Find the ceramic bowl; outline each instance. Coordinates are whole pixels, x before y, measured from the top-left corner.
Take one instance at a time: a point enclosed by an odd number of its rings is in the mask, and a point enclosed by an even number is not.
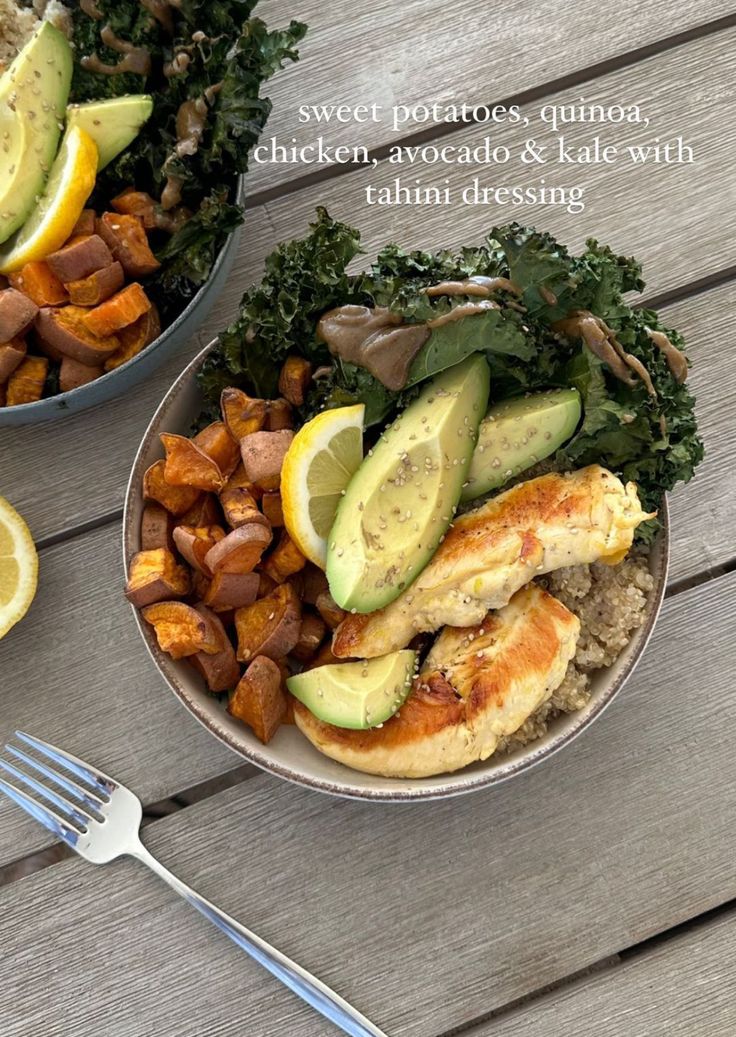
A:
[[[147,347],[129,362],[83,386],[38,401],[9,408],[0,406],[0,426],[15,426],[42,422],[78,412],[123,394],[145,379],[178,349],[187,343],[199,329],[225,285],[237,251],[240,227],[229,234],[214,264],[209,277],[173,322]],[[245,195],[242,176],[238,183],[236,202],[243,204]]]
[[[668,514],[665,500],[661,508],[662,528],[649,558],[654,584],[643,623],[612,667],[593,674],[591,700],[581,711],[555,719],[544,737],[508,755],[479,762],[453,774],[421,779],[391,779],[364,774],[338,763],[319,753],[294,726],[282,726],[270,744],[263,746],[246,726],[226,713],[224,706],[207,692],[200,676],[184,661],[175,661],[159,650],[151,627],[133,610],[142,637],[160,673],[184,706],[211,734],[253,764],[286,780],[335,795],[367,800],[398,801],[430,799],[461,794],[500,783],[551,756],[594,721],[624,685],[641,656],[650,637],[663,600],[669,559]],[[126,494],[123,534],[124,560],[127,574],[128,561],[140,546],[139,535],[142,507],[142,478],[146,469],[164,454],[159,439],[159,432],[189,434],[192,422],[200,409],[200,397],[195,376],[214,341],[191,362],[169,389],[153,417],[137,452]]]

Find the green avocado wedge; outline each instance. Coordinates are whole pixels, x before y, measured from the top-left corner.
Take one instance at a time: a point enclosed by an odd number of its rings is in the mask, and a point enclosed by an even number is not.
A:
[[[366,614],[392,602],[419,574],[434,554],[454,515],[476,442],[480,421],[487,408],[490,379],[488,363],[483,355],[475,354],[438,375],[424,386],[420,395],[384,431],[347,486],[328,539],[326,571],[332,597],[343,608]]]
[[[410,692],[417,654],[411,650],[402,650],[391,654],[365,661],[349,662],[320,666],[288,678],[286,683],[289,691],[319,719],[339,727],[353,729],[369,729],[386,721],[400,708]]]
[[[72,77],[72,52],[66,37],[48,22],[44,21],[0,78],[0,137],[4,145],[0,149],[0,243],[5,241],[27,220],[43,190],[49,171],[57,151],[64,112]]]
[[[580,421],[582,408],[580,395],[576,389],[556,389],[503,401],[493,406],[480,424],[478,439],[461,496],[463,502],[471,501],[503,485],[510,479],[552,454],[573,435]]]
[[[153,98],[149,95],[124,95],[109,99],[69,105],[66,110],[67,130],[77,125],[91,136],[98,148],[98,171],[102,169],[132,143],[153,111]]]

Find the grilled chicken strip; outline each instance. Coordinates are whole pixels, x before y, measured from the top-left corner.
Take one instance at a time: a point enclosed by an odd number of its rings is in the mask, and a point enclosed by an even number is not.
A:
[[[568,474],[551,473],[517,485],[457,519],[426,568],[396,600],[380,611],[347,616],[335,632],[332,651],[339,658],[374,658],[407,646],[416,633],[437,630],[444,625],[467,626],[478,623],[488,610],[504,607],[517,590],[537,575],[565,566],[591,563],[597,560],[616,565],[631,547],[636,526],[651,516],[642,511],[634,482],[624,486],[616,476],[596,464]]]
[[[578,618],[552,596],[533,584],[517,592],[505,607],[484,617],[480,625],[472,628],[446,628],[437,639],[410,694],[400,711],[380,727],[362,731],[344,729],[321,722],[298,700],[294,704],[296,723],[309,740],[326,755],[357,770],[389,777],[419,778],[454,771],[492,755],[501,737],[517,730],[535,709],[545,701],[560,684],[576,648],[580,625]]]

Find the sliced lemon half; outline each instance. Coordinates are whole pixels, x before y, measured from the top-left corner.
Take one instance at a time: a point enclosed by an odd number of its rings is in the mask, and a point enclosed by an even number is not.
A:
[[[50,172],[44,192],[28,219],[20,228],[0,249],[0,273],[7,274],[19,269],[27,262],[41,260],[61,247],[69,237],[94,187],[98,160],[97,148],[91,137],[82,129],[74,127],[66,134]]]
[[[284,520],[287,531],[301,552],[311,561],[324,569],[326,562],[327,540],[341,496],[363,459],[363,423],[365,408],[363,403],[324,411],[303,426],[296,434],[285,457],[281,478],[281,489]]]
[[[31,534],[24,520],[5,498],[0,497],[0,639],[26,614],[36,592],[38,569],[38,557]]]

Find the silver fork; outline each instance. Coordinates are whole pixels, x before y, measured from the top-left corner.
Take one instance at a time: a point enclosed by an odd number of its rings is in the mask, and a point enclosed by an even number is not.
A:
[[[320,1013],[352,1037],[386,1037],[386,1034],[318,979],[202,896],[160,864],[143,845],[139,836],[142,813],[141,802],[128,788],[76,757],[42,740],[17,731],[15,737],[44,757],[42,761],[11,744],[4,747],[14,758],[52,783],[49,787],[16,765],[0,758],[0,767],[45,801],[41,801],[8,780],[0,779],[0,790],[86,860],[94,864],[108,863],[123,855],[129,855],[141,861],[260,964]],[[51,763],[63,769],[60,773]]]

